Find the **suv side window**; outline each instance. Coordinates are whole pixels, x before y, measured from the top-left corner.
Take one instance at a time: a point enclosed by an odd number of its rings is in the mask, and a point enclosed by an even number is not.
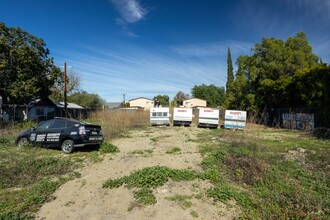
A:
[[[48,129],[52,123],[54,121],[52,120],[48,120],[50,121],[45,121],[38,124],[36,128],[37,130],[41,130]]]
[[[49,127],[52,129],[62,128],[66,128],[66,122],[62,120],[55,120],[54,123]]]
[[[70,128],[68,127],[72,127],[76,124],[78,123],[76,123],[71,121],[67,121],[67,127]]]

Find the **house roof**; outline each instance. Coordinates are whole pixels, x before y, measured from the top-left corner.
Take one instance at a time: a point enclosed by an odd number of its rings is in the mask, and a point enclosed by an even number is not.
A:
[[[124,103],[120,102],[107,102],[106,104],[109,109],[117,108],[122,107],[122,104]]]
[[[139,98],[135,98],[128,101],[131,101],[139,99],[144,99],[152,101],[153,101],[155,100],[143,97],[137,97]]]
[[[81,106],[77,105],[78,104],[68,102],[67,104],[67,108],[72,109],[85,109]],[[64,108],[64,102],[54,102],[55,105],[59,108]]]
[[[38,105],[36,106],[56,106],[56,105],[52,100],[47,97],[48,98],[37,99],[30,102],[29,105],[30,107]]]

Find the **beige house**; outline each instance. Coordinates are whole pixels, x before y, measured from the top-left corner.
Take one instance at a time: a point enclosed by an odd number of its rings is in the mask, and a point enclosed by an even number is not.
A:
[[[187,107],[191,108],[196,107],[206,107],[207,105],[206,100],[204,100],[197,98],[190,98],[192,99],[184,100],[183,103],[183,107]]]
[[[144,110],[148,110],[153,107],[154,107],[154,100],[142,97],[138,97],[140,98],[137,98],[129,100],[130,107],[140,107],[144,109]]]

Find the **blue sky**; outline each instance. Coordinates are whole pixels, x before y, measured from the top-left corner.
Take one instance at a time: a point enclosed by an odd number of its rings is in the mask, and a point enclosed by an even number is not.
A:
[[[208,84],[214,84],[218,86],[225,86],[227,75],[227,48],[230,47],[234,63],[239,55],[251,55],[251,48],[264,37],[272,37],[285,40],[299,32],[305,32],[315,54],[322,58],[323,62],[330,63],[330,0],[324,0],[236,0],[228,1],[216,0],[0,0],[0,21],[11,27],[19,27],[38,37],[44,39],[57,66],[62,66],[65,61],[71,70],[80,75],[81,81],[80,87],[90,93],[97,93],[105,100],[109,102],[121,101],[125,93],[126,100],[141,97],[152,98],[159,94],[167,94],[172,99],[179,90],[189,94],[193,85]]]

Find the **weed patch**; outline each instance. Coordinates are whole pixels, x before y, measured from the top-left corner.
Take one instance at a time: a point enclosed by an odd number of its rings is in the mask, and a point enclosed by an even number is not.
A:
[[[156,198],[153,193],[151,189],[149,188],[143,188],[137,191],[134,191],[134,197],[136,200],[138,202],[144,205],[152,205],[156,203],[157,202]]]
[[[128,153],[131,155],[139,155],[143,157],[148,157],[152,156],[153,150],[151,149],[147,149],[143,150],[135,150]]]
[[[102,144],[99,150],[102,153],[116,153],[120,152],[119,148],[111,143],[109,142],[106,142],[102,143]]]
[[[234,199],[242,210],[241,217],[245,218],[274,219],[326,219],[330,214],[330,184],[329,180],[330,174],[329,145],[327,141],[313,138],[308,134],[304,132],[269,129],[265,130],[255,130],[240,132],[226,131],[218,136],[220,143],[210,140],[211,132],[200,139],[203,144],[199,151],[203,157],[201,164],[207,179],[211,179],[214,186],[207,191],[208,195],[216,201],[227,203]]]
[[[182,150],[178,147],[174,147],[165,152],[168,154],[179,154],[181,151]]]
[[[143,201],[154,201],[152,195],[151,197],[152,192],[151,188],[156,188],[162,186],[171,179],[175,181],[185,181],[192,180],[198,177],[199,175],[197,172],[189,170],[183,170],[171,169],[167,167],[161,166],[153,166],[155,167],[150,167],[139,170],[132,173],[129,176],[125,176],[117,179],[109,179],[103,184],[103,188],[117,188],[124,184],[128,188],[141,188],[139,193],[135,194],[135,198],[137,197]],[[146,205],[153,204],[155,203],[148,202]],[[144,206],[146,204],[143,202]],[[143,196],[146,195],[146,197]]]

